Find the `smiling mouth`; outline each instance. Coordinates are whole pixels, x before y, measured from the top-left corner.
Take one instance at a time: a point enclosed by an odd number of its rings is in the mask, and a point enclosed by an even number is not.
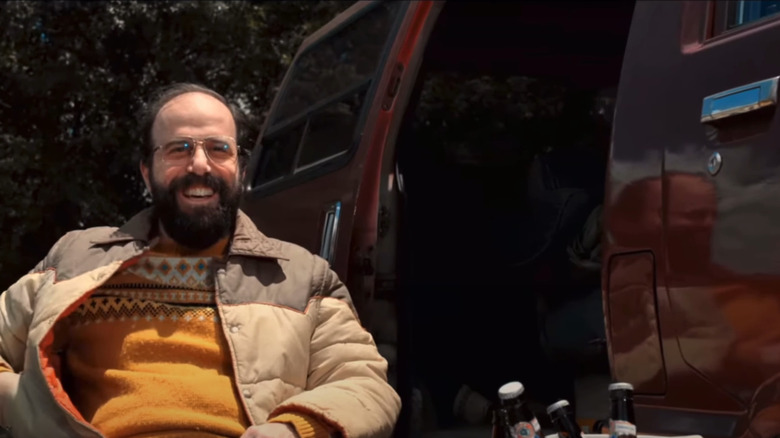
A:
[[[215,193],[214,189],[203,187],[195,187],[193,188],[189,188],[183,191],[183,195],[188,198],[201,199],[212,197]]]

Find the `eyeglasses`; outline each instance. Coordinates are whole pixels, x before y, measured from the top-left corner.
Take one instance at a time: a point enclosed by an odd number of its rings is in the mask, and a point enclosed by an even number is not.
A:
[[[214,163],[220,165],[232,163],[237,159],[239,152],[239,147],[233,137],[220,137],[198,138],[186,137],[173,140],[160,146],[156,146],[151,153],[155,153],[160,149],[163,162],[172,166],[180,166],[189,163],[193,156],[196,150],[198,145],[201,145],[207,158]]]

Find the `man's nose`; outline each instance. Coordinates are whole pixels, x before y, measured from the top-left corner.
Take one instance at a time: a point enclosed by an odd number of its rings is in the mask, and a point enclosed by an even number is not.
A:
[[[211,172],[209,159],[208,158],[203,147],[196,146],[193,152],[189,168],[189,171],[198,175],[203,175]]]

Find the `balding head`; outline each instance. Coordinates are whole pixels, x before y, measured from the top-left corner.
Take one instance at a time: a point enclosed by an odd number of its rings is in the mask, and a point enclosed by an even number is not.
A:
[[[212,105],[216,100],[230,113],[233,123],[233,137],[241,141],[243,126],[245,122],[245,117],[235,105],[230,104],[224,96],[209,88],[194,83],[178,83],[161,89],[156,92],[151,100],[145,107],[141,117],[141,129],[144,136],[145,146],[142,156],[146,165],[152,167],[152,149],[158,145],[159,138],[155,139],[154,132],[161,111],[179,97],[190,95],[188,99],[178,102],[182,104],[186,103],[199,105],[198,109],[194,106],[192,110],[207,109],[205,105]]]

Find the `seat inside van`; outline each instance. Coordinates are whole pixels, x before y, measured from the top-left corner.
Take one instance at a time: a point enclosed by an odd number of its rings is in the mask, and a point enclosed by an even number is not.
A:
[[[609,376],[601,298],[601,215],[610,132],[621,63],[633,9],[633,2],[447,2],[434,26],[397,142],[396,159],[403,190],[398,276],[403,305],[398,310],[408,329],[399,346],[400,360],[411,362],[410,405],[403,408],[413,436],[449,436],[475,429],[473,436],[484,436],[490,424],[489,408],[501,383],[521,380],[541,422],[546,423],[543,406],[565,397],[576,405],[592,405],[577,391],[579,378],[590,375]],[[580,418],[593,415],[576,406]]]

